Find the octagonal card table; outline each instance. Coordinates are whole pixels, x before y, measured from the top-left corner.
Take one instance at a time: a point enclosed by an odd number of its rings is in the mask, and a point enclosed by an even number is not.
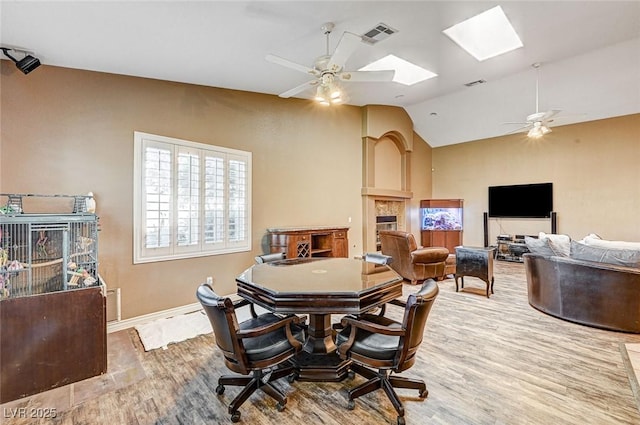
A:
[[[386,265],[375,265],[362,260],[345,258],[296,258],[254,265],[236,278],[238,295],[274,313],[293,314],[307,314],[309,318],[307,337],[303,349],[293,362],[297,372],[297,379],[311,381],[338,381],[344,378],[348,372],[349,362],[340,359],[336,352],[336,346],[332,336],[331,314],[361,314],[402,296],[402,277]]]

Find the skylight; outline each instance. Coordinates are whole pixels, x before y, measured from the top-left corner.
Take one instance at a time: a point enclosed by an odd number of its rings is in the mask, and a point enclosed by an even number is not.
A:
[[[522,47],[523,44],[500,6],[495,7],[446,29],[442,31],[461,47],[478,60],[482,61],[516,49]]]
[[[390,54],[374,62],[359,69],[361,71],[368,71],[391,70],[395,70],[393,81],[406,85],[412,85],[417,83],[438,76],[434,73],[405,60]]]

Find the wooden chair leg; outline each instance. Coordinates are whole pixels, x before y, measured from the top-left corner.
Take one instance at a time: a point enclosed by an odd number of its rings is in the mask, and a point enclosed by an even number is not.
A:
[[[267,383],[262,386],[259,388],[263,391],[268,395],[284,406],[286,404],[287,400],[286,396],[279,390],[274,386],[269,383]]]
[[[426,384],[421,380],[413,379],[400,376],[390,376],[389,379],[391,385],[396,388],[416,389],[422,392],[426,391]]]
[[[367,381],[355,388],[349,391],[348,396],[349,394],[349,401],[374,391],[381,387],[381,378],[377,376]]]
[[[238,410],[243,403],[259,388],[265,393],[277,401],[277,407],[278,411],[282,411],[287,402],[286,396],[271,383],[293,372],[293,367],[284,367],[274,371],[269,375],[267,381],[263,381],[265,375],[259,370],[254,371],[251,376],[231,375],[221,376],[218,381],[218,387],[215,391],[219,394],[224,393],[224,386],[241,386],[243,387],[239,394],[233,399],[229,405],[228,411],[232,416],[232,422],[237,422],[241,416]]]
[[[252,378],[251,380],[232,401],[229,405],[229,414],[234,414],[245,401],[249,398],[251,394],[253,394],[258,387],[258,381],[256,378]]]
[[[223,375],[218,380],[218,385],[233,386],[245,386],[254,379],[252,376],[230,375]]]
[[[362,376],[366,379],[371,379],[379,375],[376,371],[367,368],[355,363],[350,364],[350,369],[354,372]]]
[[[389,381],[385,379],[381,380],[383,390],[384,390],[397,412],[400,417],[404,416],[404,409],[402,404],[398,396],[395,392]]]

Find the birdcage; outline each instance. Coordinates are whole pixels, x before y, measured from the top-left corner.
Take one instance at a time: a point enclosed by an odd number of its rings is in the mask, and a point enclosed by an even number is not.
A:
[[[82,207],[84,196],[74,197],[73,213],[65,214],[31,214],[23,212],[20,195],[11,195],[6,205],[10,209],[0,215],[0,299],[13,298],[98,285],[97,257],[98,251],[98,220],[96,215],[87,213]]]

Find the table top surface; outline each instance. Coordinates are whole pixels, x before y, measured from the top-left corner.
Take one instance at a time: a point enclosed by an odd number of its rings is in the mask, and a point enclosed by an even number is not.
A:
[[[273,312],[280,313],[304,313],[325,315],[334,313],[359,314],[402,296],[403,278],[386,265],[380,266],[360,260],[345,258],[295,258],[291,259],[254,265],[236,278],[238,295]]]
[[[298,258],[253,265],[236,278],[238,285],[258,287],[268,292],[281,295],[288,294],[308,294],[313,296],[337,294],[349,294],[356,296],[378,288],[397,283],[401,285],[402,278],[388,266],[377,266],[359,259],[339,258]]]
[[[466,246],[458,246],[457,245],[456,250],[461,249],[461,250],[480,251],[491,251],[495,250],[495,247],[484,247]]]

